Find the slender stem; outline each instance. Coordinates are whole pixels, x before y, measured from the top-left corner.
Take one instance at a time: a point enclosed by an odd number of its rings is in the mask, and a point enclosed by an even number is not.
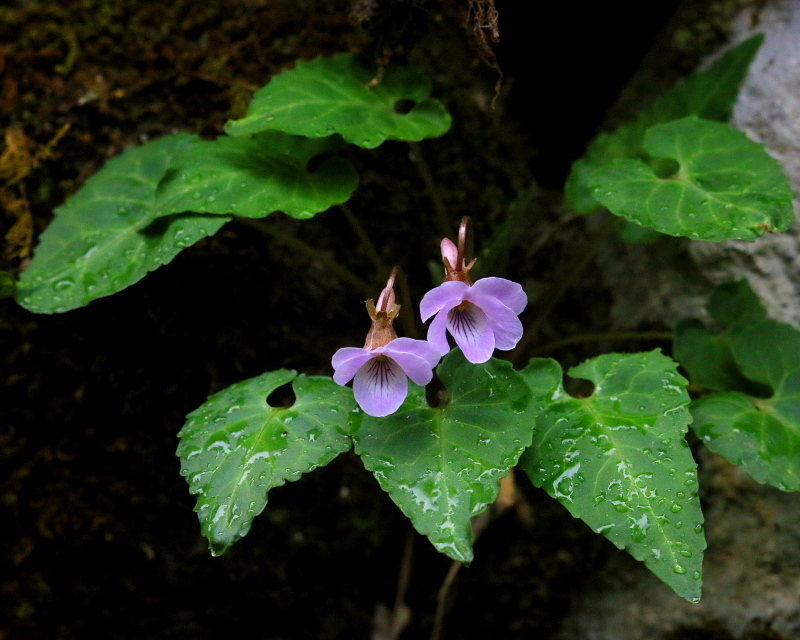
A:
[[[456,577],[463,563],[457,561],[453,561],[443,582],[439,590],[437,598],[437,607],[432,632],[429,640],[440,640],[442,636],[446,611],[450,593]]]
[[[553,341],[543,346],[533,350],[533,355],[538,355],[559,349],[571,345],[591,342],[608,341],[643,340],[672,340],[674,336],[673,332],[659,331],[651,331],[647,332],[605,332],[589,334],[576,335]]]
[[[517,364],[530,348],[551,312],[563,298],[565,294],[581,277],[584,271],[593,259],[605,239],[614,229],[617,219],[611,216],[591,235],[578,248],[570,261],[559,272],[555,280],[538,299],[539,305],[537,315],[529,322],[524,335],[514,350],[510,352],[508,358],[512,363]]]
[[[369,259],[378,273],[380,279],[384,273],[389,271],[388,267],[382,260],[375,246],[352,210],[348,205],[343,203],[339,205],[339,209],[342,211],[351,227],[357,235],[365,250]]]
[[[374,296],[375,286],[368,283],[334,260],[328,257],[315,248],[292,235],[279,230],[259,220],[248,218],[237,218],[238,222],[251,227],[267,235],[271,236],[310,258],[323,264],[327,270],[333,273],[343,282],[358,290],[366,297]]]
[[[419,144],[415,142],[410,142],[409,145],[412,155],[422,178],[425,183],[428,194],[433,204],[440,230],[443,236],[448,237],[452,230],[452,225],[431,172],[422,154]]]

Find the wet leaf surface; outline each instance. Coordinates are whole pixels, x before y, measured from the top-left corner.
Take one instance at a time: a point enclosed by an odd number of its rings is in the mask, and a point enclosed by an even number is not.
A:
[[[387,67],[380,82],[370,83],[378,74],[377,66],[364,63],[354,54],[339,54],[332,57],[298,62],[294,69],[283,71],[256,93],[245,117],[228,123],[225,130],[232,135],[245,135],[273,129],[288,133],[316,138],[338,133],[347,141],[365,148],[375,148],[387,140],[417,141],[442,135],[450,128],[451,118],[440,101],[429,98],[431,87],[430,79],[419,69],[394,65]]]
[[[536,430],[531,447],[519,462],[536,486],[544,488],[574,515],[639,560],[682,597],[695,602],[700,598],[703,552],[706,547],[699,501],[696,466],[684,437],[690,420],[685,380],[675,372],[677,364],[657,351],[635,354],[610,354],[594,358],[569,371],[570,376],[590,380],[596,386],[590,398],[572,398],[563,390],[561,368],[554,360],[534,359],[522,373],[534,394],[532,404],[543,407],[536,418]]]
[[[650,158],[675,161],[676,165],[667,175],[659,175],[658,166],[651,166],[638,159],[618,159],[592,170],[587,177],[593,196],[613,213],[641,225],[667,234],[714,242],[733,239],[754,240],[764,233],[786,230],[794,220],[791,189],[779,164],[759,145],[728,125],[691,117],[651,127],[644,136],[644,148]]]
[[[137,282],[149,272],[169,262],[181,251],[204,237],[215,234],[229,218],[197,215],[172,216],[156,222],[156,188],[175,157],[199,141],[198,136],[177,133],[127,151],[106,163],[105,167],[86,181],[82,188],[55,211],[55,218],[41,236],[31,264],[20,276],[16,298],[23,307],[37,313],[57,313],[83,306],[95,299],[113,294]]]
[[[319,155],[333,151],[342,145],[337,136],[313,140],[270,130],[247,139],[223,136],[213,141],[202,141],[190,147],[176,159],[164,181],[159,185],[157,203],[158,215],[164,215],[189,211],[200,213],[231,214],[254,218],[264,217],[275,211],[282,211],[296,218],[308,218],[348,199],[358,184],[358,175],[350,163],[340,158],[331,157],[322,160],[320,166],[309,169],[309,162]]]
[[[268,491],[328,463],[340,453],[349,449],[352,444],[347,434],[349,420],[355,404],[350,390],[335,384],[330,378],[299,376],[294,371],[278,370],[236,384],[216,394],[191,414],[180,433],[181,441],[178,451],[181,461],[181,474],[187,478],[192,493],[198,496],[196,506],[203,534],[209,541],[213,554],[220,555],[249,531],[253,518],[261,513],[266,505]],[[290,408],[272,407],[267,403],[267,395],[288,382],[293,382],[297,400]]]
[[[356,451],[382,487],[409,518],[418,532],[427,536],[438,550],[459,561],[470,562],[473,556],[471,518],[484,510],[497,496],[500,481],[516,463],[523,450],[531,443],[533,424],[528,408],[530,393],[521,377],[508,362],[493,359],[483,364],[470,364],[456,348],[439,365],[437,372],[449,393],[451,399],[444,407],[429,407],[423,388],[410,384],[409,396],[398,412],[385,418],[364,417],[360,427],[354,436]]]

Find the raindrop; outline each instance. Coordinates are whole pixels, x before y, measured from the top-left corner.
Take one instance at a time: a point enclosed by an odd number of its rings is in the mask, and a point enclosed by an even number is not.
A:
[[[58,282],[54,284],[54,289],[57,291],[62,291],[67,289],[73,286],[74,282],[70,279],[66,279]]]
[[[701,576],[701,574],[699,571],[695,571],[693,574],[694,579],[696,580],[700,580]]]
[[[680,555],[687,558],[692,557],[693,554],[692,551],[684,549],[684,550],[679,551]]]
[[[699,524],[694,527],[694,532],[699,534],[700,533],[703,531],[703,526],[700,524]]]
[[[684,574],[687,572],[686,568],[679,564],[677,564],[673,567],[673,571],[678,574]]]
[[[678,504],[674,504],[670,507],[670,511],[673,513],[677,513],[681,511],[682,510],[682,506]]]

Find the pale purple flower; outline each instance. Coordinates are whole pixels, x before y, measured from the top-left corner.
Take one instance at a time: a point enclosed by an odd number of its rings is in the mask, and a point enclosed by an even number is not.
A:
[[[473,284],[459,280],[449,280],[428,292],[422,299],[420,307],[423,322],[436,315],[428,330],[427,339],[440,355],[445,355],[450,349],[445,332],[450,331],[468,361],[482,364],[490,359],[495,348],[502,350],[512,350],[523,335],[523,328],[518,316],[527,305],[527,296],[519,284],[502,278],[489,277],[478,280]]]
[[[333,355],[332,362],[335,371],[333,378],[336,383],[344,385],[354,378],[353,389],[356,400],[364,412],[372,416],[381,417],[394,413],[402,404],[408,394],[408,378],[419,385],[426,385],[431,381],[434,368],[440,360],[440,355],[428,342],[403,337],[394,339],[387,344],[373,349],[354,347],[341,348]]]
[[[483,363],[490,359],[495,348],[502,350],[512,350],[523,335],[523,328],[518,316],[527,305],[527,296],[519,284],[502,278],[490,277],[471,283],[470,272],[476,261],[466,262],[466,249],[470,218],[464,216],[459,227],[458,246],[446,238],[441,241],[441,253],[445,271],[445,282],[428,292],[421,301],[420,309],[423,322],[436,315],[428,330],[427,340],[444,356],[450,349],[446,335],[447,331],[451,333],[467,360],[474,363]]]

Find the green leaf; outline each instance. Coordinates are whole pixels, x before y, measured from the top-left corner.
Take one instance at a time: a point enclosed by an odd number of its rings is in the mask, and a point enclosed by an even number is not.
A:
[[[135,283],[149,272],[171,261],[180,251],[206,236],[212,235],[226,223],[228,218],[201,216],[175,216],[156,221],[155,190],[175,157],[199,142],[199,137],[187,134],[177,134],[159,139],[137,148],[132,148],[110,161],[63,205],[55,210],[55,218],[43,233],[31,264],[21,275],[15,299],[26,309],[39,313],[61,312],[83,306],[95,299],[115,293]]]
[[[522,373],[534,393],[532,404],[544,407],[536,419],[536,430],[531,448],[524,454],[520,464],[535,485],[540,486],[593,529],[640,560],[679,595],[691,601],[699,600],[704,546],[703,519],[697,495],[696,465],[684,437],[690,418],[684,379],[676,373],[676,363],[656,350],[648,353],[602,355],[568,371],[571,376],[591,380],[595,386],[594,394],[586,399],[568,396],[562,387],[560,366],[552,360],[534,359]]]
[[[247,534],[254,517],[264,510],[269,490],[327,463],[351,446],[348,423],[356,404],[351,391],[334,383],[330,378],[298,376],[294,371],[278,370],[235,384],[212,396],[199,408],[187,416],[188,420],[179,434],[181,441],[177,451],[181,461],[181,474],[187,478],[191,493],[198,496],[196,507],[204,536],[208,537],[213,555],[221,555],[237,540]],[[280,386],[292,381],[297,401],[289,408],[273,407],[267,403],[267,396]]]
[[[745,390],[753,386],[741,373],[731,353],[730,336],[728,332],[714,334],[698,320],[685,320],[676,325],[673,349],[675,357],[688,372],[692,383],[709,389],[721,391],[732,390]]]
[[[412,67],[388,66],[380,82],[373,86],[368,86],[378,73],[377,65],[366,64],[354,54],[341,54],[328,58],[321,57],[310,61],[299,61],[294,69],[285,71],[273,78],[269,84],[256,93],[245,117],[227,124],[226,133],[238,136],[273,130],[316,138],[338,133],[347,141],[366,148],[376,148],[387,139],[413,141],[444,135],[451,125],[451,117],[439,101],[429,98],[431,87],[429,78],[419,69]]]
[[[692,383],[712,390],[725,391],[735,390],[760,395],[760,387],[744,377],[734,359],[731,347],[731,334],[736,327],[760,321],[766,317],[766,311],[747,282],[743,281],[719,286],[713,292],[708,305],[708,314],[724,328],[716,334],[697,320],[684,320],[676,326],[673,350],[675,357],[688,372]]]
[[[603,208],[594,198],[588,184],[588,177],[595,169],[616,158],[641,158],[646,155],[643,146],[644,134],[651,126],[694,115],[704,119],[725,122],[729,120],[737,95],[750,65],[765,37],[759,33],[727,52],[708,69],[696,72],[680,82],[636,114],[632,121],[619,127],[612,133],[603,133],[590,144],[584,156],[574,163],[566,185],[566,194],[576,212],[591,213]]]
[[[747,281],[742,280],[737,282],[725,284],[716,287],[709,300],[708,311],[711,317],[725,327],[751,324],[767,318],[767,311]]]
[[[279,210],[297,218],[308,218],[348,199],[358,184],[358,174],[350,163],[340,158],[329,157],[311,171],[308,167],[313,158],[335,150],[341,145],[341,139],[335,136],[316,140],[270,131],[248,138],[221,137],[214,141],[203,141],[194,145],[176,159],[171,170],[159,187],[157,207],[161,215],[189,211],[217,214],[232,214],[253,218],[262,217]]]
[[[618,159],[592,170],[588,178],[593,196],[613,213],[639,224],[667,234],[708,241],[736,239],[754,240],[766,231],[784,231],[794,222],[791,188],[779,165],[762,147],[728,125],[690,117],[653,127],[645,134],[644,147],[652,158],[677,161],[676,173],[660,177],[658,164],[654,167],[636,159]]]
[[[711,394],[692,403],[693,429],[708,447],[733,463],[741,466],[757,480],[787,491],[800,491],[800,332],[788,325],[771,320],[764,320],[750,324],[740,324],[731,331],[730,342],[732,354],[742,374],[748,379],[767,386],[773,392],[769,398],[761,398],[735,391]]]
[[[450,401],[444,406],[433,408],[427,404],[424,388],[410,384],[409,396],[396,414],[382,418],[364,417],[359,431],[354,435],[356,452],[362,456],[365,467],[372,471],[381,486],[408,517],[420,533],[427,536],[438,550],[459,561],[470,562],[473,556],[471,518],[485,510],[498,494],[500,481],[516,463],[521,454],[531,441],[533,426],[531,416],[527,413],[530,393],[524,381],[508,362],[493,359],[483,364],[470,364],[456,348],[439,365],[437,373],[450,394]]]

